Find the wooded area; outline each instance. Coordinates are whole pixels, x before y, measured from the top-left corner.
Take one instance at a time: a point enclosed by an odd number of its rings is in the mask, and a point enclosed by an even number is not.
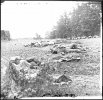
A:
[[[103,22],[100,20],[102,19],[101,16],[101,6],[100,2],[88,2],[86,3],[78,4],[78,8],[74,9],[71,13],[68,14],[68,12],[65,12],[64,15],[62,15],[58,21],[56,26],[54,26],[54,27],[50,33],[49,33],[47,37],[50,38],[67,38],[78,37],[87,36],[85,37],[91,36],[100,35],[100,26],[101,24],[99,23]]]

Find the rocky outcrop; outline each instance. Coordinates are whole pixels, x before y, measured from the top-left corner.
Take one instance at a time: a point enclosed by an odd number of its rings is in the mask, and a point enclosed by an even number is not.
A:
[[[37,96],[41,97],[49,94],[49,96],[55,96],[56,94],[52,90],[52,88],[56,86],[55,82],[61,85],[61,82],[67,83],[72,80],[64,75],[62,75],[57,79],[55,81],[55,78],[51,76],[50,72],[51,74],[53,70],[53,68],[47,63],[41,64],[39,60],[33,57],[25,59],[20,58],[22,57],[17,56],[16,57],[12,57],[9,62],[9,66],[6,71],[7,72],[6,75],[7,77],[5,78],[9,80],[4,83],[7,83],[3,86],[2,90],[5,90],[5,87],[10,87],[8,88],[10,89],[6,89],[7,94],[4,95],[6,95],[7,95],[7,98],[12,99],[18,97],[16,98],[26,97],[24,96],[31,97],[37,97]],[[55,91],[58,91],[59,85],[57,85],[57,90]],[[3,94],[4,96],[3,92],[2,91],[2,96]]]

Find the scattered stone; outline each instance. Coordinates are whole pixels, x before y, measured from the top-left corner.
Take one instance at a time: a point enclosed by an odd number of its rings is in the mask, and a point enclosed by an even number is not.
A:
[[[57,80],[56,78],[55,83],[68,82],[68,81],[71,82],[73,81],[71,79],[67,77],[63,74],[64,75],[61,75]]]
[[[73,58],[67,61],[70,62],[74,62],[72,61],[76,62],[80,61],[81,58],[79,57],[77,58]]]
[[[54,60],[59,60],[64,57],[60,55],[56,55],[58,56],[55,56],[51,59]]]
[[[52,54],[57,54],[58,52],[56,50],[50,49]]]
[[[68,53],[86,53],[86,50],[76,49],[70,49],[69,48]]]
[[[14,98],[14,99],[18,99],[15,95]]]
[[[69,60],[66,58],[62,58],[58,61],[61,62],[67,62]]]
[[[7,94],[3,93],[0,93],[1,99],[1,100],[5,100],[7,98]]]
[[[10,62],[10,66],[9,64],[10,68],[9,71],[10,69],[10,73],[8,74],[10,74],[12,79],[16,84],[15,85],[22,87],[22,83],[25,84],[27,84],[29,79],[31,79],[33,76],[35,79],[36,74],[35,76],[36,72],[35,73],[31,73],[32,70],[31,69],[30,70],[31,64],[25,60],[21,60],[19,64],[15,64],[14,62]],[[36,67],[35,69],[37,69]],[[27,76],[28,74],[28,78]],[[25,85],[24,84],[24,86],[25,86]]]
[[[19,56],[15,56],[10,58],[10,62],[17,64],[19,64],[21,59],[23,59]]]
[[[88,94],[87,92],[86,95],[90,96],[89,92]]]
[[[60,53],[63,55],[65,55],[65,53],[63,52]]]
[[[30,69],[38,69],[40,67],[38,66],[30,66]]]
[[[81,58],[79,57],[77,58],[68,58],[70,59],[66,58],[62,58],[58,61],[63,62],[77,62],[81,60]]]
[[[92,36],[87,37],[90,38],[92,38]]]
[[[51,94],[49,93],[45,93],[45,95],[44,93],[42,97],[51,97]]]
[[[41,42],[37,41],[39,42],[32,42],[29,44],[23,46],[25,47],[44,47],[55,44],[53,41],[39,41]]]
[[[74,94],[68,94],[68,96],[72,97],[76,97],[76,95]]]
[[[70,48],[71,49],[78,49],[77,44],[72,44]]]
[[[65,46],[58,45],[54,45],[53,48],[50,49],[50,50],[52,54],[56,54],[61,53],[61,52],[66,54],[67,53],[68,53]]]
[[[34,57],[29,57],[31,58],[27,58],[26,61],[32,64],[37,64],[39,66],[41,63],[39,60]]]
[[[93,38],[98,38],[100,36],[94,35]]]

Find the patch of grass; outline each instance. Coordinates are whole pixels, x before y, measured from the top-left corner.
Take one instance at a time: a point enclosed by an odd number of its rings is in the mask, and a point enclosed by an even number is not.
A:
[[[31,94],[27,96],[31,96],[68,96],[73,95],[71,94],[78,95],[87,95],[87,94],[91,95],[88,91],[92,91],[93,92],[92,95],[96,93],[94,93],[92,90],[93,87],[96,92],[97,89],[98,91],[98,87],[96,88],[93,86],[89,84],[92,88],[88,89],[87,87],[85,90],[85,85],[82,86],[83,83],[84,85],[83,81],[77,80],[81,83],[76,84],[74,79],[73,82],[74,83],[70,85],[72,86],[58,87],[58,85],[52,85],[53,78],[48,75],[57,74],[63,74],[64,71],[67,71],[66,75],[68,76],[72,76],[76,75],[80,76],[84,75],[84,79],[88,76],[92,76],[93,79],[95,75],[99,75],[100,73],[100,66],[96,67],[100,62],[100,55],[98,51],[100,49],[99,46],[99,40],[91,39],[92,40],[87,39],[83,40],[78,40],[72,41],[74,40],[62,41],[64,42],[59,44],[63,44],[67,46],[71,44],[71,43],[75,43],[84,47],[84,46],[88,48],[86,53],[69,53],[65,55],[70,56],[80,56],[81,58],[82,59],[78,62],[65,62],[61,63],[52,61],[55,59],[57,60],[61,58],[62,57],[58,54],[54,55],[47,51],[52,47],[50,46],[49,46],[41,48],[37,48],[35,47],[31,48],[27,47],[26,49],[23,45],[24,45],[26,40],[24,42],[20,40],[20,41],[1,42],[1,55],[2,59],[4,57],[9,60],[5,61],[1,60],[2,66],[0,67],[4,67],[7,66],[8,69],[8,64],[10,57],[15,56],[20,56],[25,59],[32,56],[40,60],[41,58],[43,58],[41,61],[45,63],[48,63],[41,66],[40,66],[42,69],[38,76],[35,85],[33,82],[32,84],[27,86],[27,90],[30,87],[34,89],[35,90],[36,88],[36,92],[27,92],[27,93]],[[2,88],[7,91],[8,91],[11,83],[10,84],[9,76],[7,73],[6,76],[1,79],[3,79],[2,82],[4,87]],[[46,85],[47,80],[49,82],[47,86]],[[23,93],[26,95],[27,95],[24,91]],[[47,54],[50,54],[48,57]],[[28,43],[31,41],[27,41]],[[96,82],[92,83],[95,84],[95,83]],[[38,86],[37,87],[37,88],[34,87]],[[3,66],[4,64],[5,66]],[[7,72],[8,74],[8,71]],[[79,80],[79,77],[78,78]]]

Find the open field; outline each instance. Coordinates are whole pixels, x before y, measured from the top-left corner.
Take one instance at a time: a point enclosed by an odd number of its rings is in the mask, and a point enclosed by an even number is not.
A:
[[[86,52],[84,53],[71,53],[65,54],[69,56],[71,55],[75,55],[80,57],[81,58],[79,62],[64,62],[61,64],[50,62],[52,65],[52,66],[57,68],[58,69],[54,72],[50,72],[49,74],[54,77],[59,77],[65,70],[67,71],[66,75],[71,78],[72,82],[70,85],[65,86],[65,85],[62,87],[61,88],[65,90],[64,88],[66,88],[66,91],[74,93],[77,96],[101,96],[100,86],[99,81],[100,83],[100,38],[92,38],[88,39],[72,40],[65,40],[68,42],[64,43],[59,43],[61,44],[65,46],[65,45],[67,46],[71,44],[71,43],[75,43],[79,42],[82,46],[86,48]],[[6,42],[5,41],[1,41],[1,76],[2,82],[4,81],[3,77],[5,76],[6,69],[8,65],[10,58],[11,57],[16,56],[20,56],[24,59],[28,58],[26,57],[31,57],[31,56],[36,58],[40,60],[45,63],[48,61],[50,61],[55,58],[56,60],[58,56],[62,56],[58,53],[59,54],[52,54],[49,49],[53,47],[53,45],[49,45],[45,47],[24,47],[25,44],[28,44],[32,42],[36,41],[38,40],[27,39],[29,40],[24,39],[26,40],[14,40]],[[54,86],[53,88],[55,88]]]

